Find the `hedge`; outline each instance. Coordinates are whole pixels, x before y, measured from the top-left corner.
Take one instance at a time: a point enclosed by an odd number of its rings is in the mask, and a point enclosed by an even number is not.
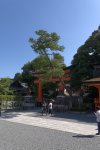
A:
[[[10,95],[0,95],[0,101],[22,101],[23,100],[23,96]]]

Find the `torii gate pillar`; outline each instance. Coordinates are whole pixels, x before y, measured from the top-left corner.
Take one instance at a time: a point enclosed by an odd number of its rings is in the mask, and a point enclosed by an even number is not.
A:
[[[42,102],[43,97],[42,96],[42,84],[41,79],[37,79],[39,80],[35,80],[34,83],[38,84],[38,93],[37,102],[41,104]]]
[[[38,81],[38,102],[40,102],[41,104],[42,100],[42,83],[40,79]]]

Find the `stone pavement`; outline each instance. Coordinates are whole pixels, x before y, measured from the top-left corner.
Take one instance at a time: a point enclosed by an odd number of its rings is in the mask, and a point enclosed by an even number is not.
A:
[[[62,119],[61,114],[57,114],[54,116],[45,116],[47,115],[42,116],[39,112],[27,111],[23,112],[23,111],[16,112],[10,112],[2,113],[1,120],[3,120],[11,122],[19,123],[33,126],[45,128],[57,130],[66,132],[79,134],[84,135],[95,135],[97,129],[96,122],[94,122],[94,116],[90,115],[73,113],[75,114],[69,112],[62,115],[65,116],[65,115],[67,116],[63,118]],[[71,116],[73,116],[73,120],[71,117]],[[82,120],[83,117],[83,122]],[[92,121],[93,118],[93,123]],[[70,119],[69,118],[70,115]],[[89,121],[90,119],[90,123]],[[77,118],[79,119],[76,119]]]

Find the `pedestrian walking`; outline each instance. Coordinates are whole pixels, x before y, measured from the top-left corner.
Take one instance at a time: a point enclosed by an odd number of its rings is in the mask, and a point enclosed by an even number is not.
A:
[[[44,100],[42,107],[42,115],[45,113],[47,116],[47,104]]]
[[[48,106],[49,111],[49,115],[50,113],[52,116],[53,104],[51,100]]]
[[[95,114],[97,119],[95,120],[97,120],[98,132],[97,134],[96,132],[96,135],[100,135],[100,107],[96,107],[96,111]]]

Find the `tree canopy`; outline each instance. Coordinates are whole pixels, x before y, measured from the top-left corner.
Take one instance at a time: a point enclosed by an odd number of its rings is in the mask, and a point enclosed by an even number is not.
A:
[[[13,94],[13,92],[10,88],[10,83],[11,85],[12,81],[10,78],[1,78],[0,81],[0,95],[8,95]]]
[[[37,39],[31,38],[30,37],[29,41],[32,45],[31,46],[34,52],[38,53],[40,55],[45,55],[47,57],[50,67],[53,67],[51,61],[50,62],[50,57],[48,56],[55,54],[55,52],[62,51],[64,50],[64,46],[60,46],[58,43],[60,39],[60,36],[56,35],[58,34],[54,32],[50,33],[46,32],[48,31],[41,30],[37,30],[39,31],[35,31],[35,33],[38,37]]]
[[[56,77],[57,77],[61,76],[64,72],[62,67],[64,67],[64,62],[63,58],[60,54],[56,53],[57,54],[54,54],[51,60],[50,60],[53,65],[53,68],[50,69],[48,59],[45,55],[40,55],[33,60],[29,62],[28,62],[25,64],[24,65],[22,68],[23,72],[22,70],[22,73],[19,73],[15,74],[14,81],[17,81],[15,80],[27,83],[31,91],[36,91],[35,87],[36,89],[36,86],[34,84],[34,80],[41,76],[42,81],[47,84],[47,82],[46,82],[50,77],[55,76],[55,72],[56,73]],[[51,85],[50,83],[49,85]]]
[[[63,52],[64,48],[64,46],[60,46],[58,43],[60,39],[60,36],[56,35],[58,34],[54,32],[53,33],[49,33],[46,31],[42,30],[39,30],[34,33],[38,36],[37,39],[31,38],[30,37],[29,41],[31,44],[31,46],[34,52],[38,53],[40,57],[37,57],[34,61],[34,63],[37,63],[37,68],[39,67],[40,72],[41,70],[45,70],[45,78],[46,76],[48,77],[54,76],[56,77],[60,76],[59,77],[63,75],[64,74],[63,69],[64,63],[64,59],[59,52]]]
[[[56,73],[56,77],[62,76],[60,75],[64,73],[62,66],[63,67],[64,67],[64,63],[63,58],[62,56],[58,54],[54,54],[54,57],[50,60],[53,65],[53,68],[50,69],[48,60],[46,56],[45,55],[41,55],[37,57],[33,60],[32,61],[25,64],[22,68],[23,72],[22,73],[22,79],[24,75],[25,77],[25,73],[28,79],[29,74],[31,78],[31,75],[33,79],[33,77],[36,78],[36,76],[40,75],[38,74],[42,75],[42,79],[46,79],[45,80],[49,78],[50,77],[55,76]],[[60,68],[62,69],[60,72]],[[18,74],[18,76],[17,79],[19,76]]]
[[[73,72],[72,70],[71,78],[72,76],[72,80],[71,82],[72,86],[76,88],[80,88],[81,85],[83,80],[87,79],[92,78],[93,72],[93,65],[97,63],[99,63],[100,65],[100,28],[97,29],[99,30],[94,31],[92,34],[81,47],[79,47],[76,54],[75,54],[71,63],[75,66]]]
[[[52,33],[48,33],[47,31],[41,30],[37,30],[39,31],[35,31],[35,34],[39,37],[37,39],[31,38],[30,37],[29,41],[32,45],[31,46],[32,48],[35,52],[40,54],[43,55],[46,53],[48,53],[49,48],[51,51],[63,51],[64,47],[65,46],[61,46],[58,44],[60,37],[61,36],[56,35],[58,34],[54,32]]]
[[[56,35],[58,34],[54,32],[52,33],[48,33],[47,31],[41,30],[37,30],[39,31],[35,31],[36,36],[37,34],[37,39],[31,38],[30,37],[29,41],[34,52],[38,54],[38,56],[34,59],[31,61],[26,63],[22,68],[22,73],[17,73],[14,78],[14,80],[19,80],[28,84],[31,89],[33,90],[34,86],[34,81],[39,75],[39,73],[42,74],[42,81],[46,82],[49,78],[54,76],[55,77],[61,77],[64,73],[63,67],[65,67],[64,60],[63,56],[58,52],[63,52],[64,48],[64,46],[61,46],[58,44],[60,39],[60,36]]]

